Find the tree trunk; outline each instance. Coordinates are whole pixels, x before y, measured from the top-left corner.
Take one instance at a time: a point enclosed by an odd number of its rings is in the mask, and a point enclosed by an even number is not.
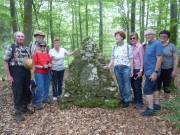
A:
[[[178,37],[177,33],[178,25],[177,26],[178,21],[177,14],[178,10],[177,5],[177,1],[175,0],[171,0],[170,3],[170,32],[172,36],[170,37],[170,41],[176,45],[177,45],[177,35]]]
[[[142,18],[141,20],[142,16],[142,0],[140,0],[139,9],[139,26],[140,30],[139,33],[140,31],[139,35],[141,35],[141,26],[142,26],[141,22]],[[140,38],[141,38],[141,37],[140,36]]]
[[[145,0],[142,0],[142,4],[141,13],[141,23],[140,36],[140,41],[141,43],[144,42],[144,24],[145,10]]]
[[[135,20],[136,6],[136,0],[132,0],[131,7],[131,32],[135,32]]]
[[[74,17],[75,19],[74,10],[73,1],[71,1],[71,5],[72,15],[72,26],[71,39],[72,43],[71,41],[72,45],[71,43],[72,46],[71,47],[74,51],[75,47],[75,37],[74,39],[75,31],[74,33],[75,29],[74,31],[75,27]]]
[[[12,24],[13,32],[14,34],[17,30],[18,32],[18,25],[16,15],[15,1],[16,0],[10,0],[10,12],[12,20],[11,22]]]
[[[147,7],[146,20],[146,30],[148,26],[149,14],[149,0],[147,0]]]
[[[78,0],[78,5],[79,11],[78,9],[79,15],[79,22],[80,36],[80,44],[82,41],[82,37],[83,39],[82,34],[82,25],[81,12],[81,7],[80,9],[81,5],[80,2],[81,4],[80,0]]]
[[[76,33],[76,40],[77,48],[79,48],[79,37],[78,24],[78,12],[76,8],[75,7],[75,19]],[[76,2],[75,2],[75,4],[78,4]],[[75,6],[76,7],[78,6],[75,5]]]
[[[88,35],[88,2],[86,0],[86,5],[85,9],[86,15],[86,38]]]
[[[129,23],[129,17],[130,19],[129,15],[130,17],[129,5],[129,1],[127,0],[127,11],[126,22],[127,36],[128,38],[130,34]]]
[[[35,17],[38,29],[40,30],[40,26],[38,18],[38,13],[36,9],[36,6],[33,1],[33,7],[35,15]]]
[[[99,15],[100,19],[99,26],[99,48],[102,53],[103,51],[103,21],[102,8],[102,0],[99,0]]]
[[[24,27],[25,41],[25,45],[29,45],[32,39],[32,6],[33,0],[24,0]]]
[[[52,7],[53,9],[52,4],[52,0],[49,0],[50,4],[49,2],[50,10],[50,28],[51,40],[52,44],[53,43],[54,35],[53,28],[53,24],[52,11]],[[52,47],[53,49],[53,44]]]

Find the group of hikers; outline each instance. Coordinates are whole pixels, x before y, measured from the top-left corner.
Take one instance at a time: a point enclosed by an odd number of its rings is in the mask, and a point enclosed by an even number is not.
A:
[[[60,41],[57,37],[53,41],[53,48],[49,49],[45,41],[44,40],[45,36],[43,32],[38,32],[34,34],[35,42],[28,46],[24,45],[25,38],[23,33],[18,31],[14,33],[14,39],[15,43],[5,49],[4,54],[4,66],[5,72],[7,76],[7,79],[12,86],[12,88],[14,99],[15,118],[17,122],[25,120],[23,113],[33,114],[33,111],[29,109],[28,105],[32,102],[32,104],[35,110],[42,110],[42,103],[48,103],[50,102],[49,98],[49,94],[50,78],[52,79],[53,100],[57,100],[62,93],[62,88],[64,72],[64,57],[71,55],[75,52],[69,52],[65,49],[60,46]],[[28,58],[31,58],[33,67],[32,70],[28,68],[24,65],[24,61]],[[31,62],[28,66],[31,67]],[[30,72],[33,71],[33,73]]]
[[[129,37],[129,41],[130,45],[124,43],[124,39],[126,38],[124,31],[117,31],[115,34],[116,44],[117,45],[113,46],[111,60],[109,64],[104,68],[110,68],[113,66],[121,97],[122,107],[128,107],[131,99],[131,87],[134,95],[133,103],[134,102],[136,108],[138,109],[143,107],[143,95],[145,96],[147,103],[147,108],[139,115],[144,116],[154,116],[155,112],[161,109],[160,102],[160,96],[159,94],[161,89],[161,85],[163,85],[164,95],[165,99],[169,99],[171,90],[171,81],[175,78],[177,69],[178,61],[177,49],[176,49],[175,45],[168,41],[170,37],[170,32],[166,30],[161,31],[159,34],[160,41],[156,39],[156,33],[153,29],[149,29],[144,32],[144,36],[148,44],[144,45],[138,42],[138,35],[136,32],[132,32]],[[142,91],[142,85],[143,73],[145,77],[144,87]]]
[[[145,95],[148,107],[139,115],[144,116],[153,116],[157,110],[161,110],[159,94],[163,83],[164,95],[165,99],[169,99],[171,89],[170,88],[171,81],[175,78],[178,62],[177,50],[174,44],[169,42],[170,32],[166,30],[161,31],[159,34],[160,40],[156,40],[156,32],[152,29],[147,29],[144,33],[147,43],[145,46],[138,41],[138,35],[136,32],[132,32],[128,38],[130,45],[123,42],[126,37],[125,31],[117,31],[114,35],[117,43],[112,48],[112,54],[110,63],[103,67],[108,69],[113,67],[119,89],[121,99],[122,107],[128,107],[131,99],[131,87],[133,91],[133,102],[137,109],[144,107],[143,98],[143,94]],[[64,73],[64,57],[72,55],[76,52],[70,52],[60,46],[60,39],[56,38],[53,41],[53,48],[49,49],[44,39],[45,38],[45,34],[41,32],[34,33],[35,42],[28,46],[23,45],[25,38],[23,32],[14,32],[14,39],[15,43],[5,49],[4,54],[4,67],[7,77],[7,79],[12,86],[12,89],[14,98],[15,118],[17,122],[24,120],[23,114],[26,113],[31,114],[34,112],[27,107],[31,102],[35,110],[41,110],[43,103],[49,103],[49,95],[50,77],[52,81],[53,100],[57,101],[62,94],[62,89]],[[33,64],[33,73],[23,65],[26,57],[32,58]],[[145,77],[145,83],[142,91],[142,84],[143,74]],[[31,80],[31,75],[35,80],[35,85]],[[33,98],[31,97],[33,92]]]

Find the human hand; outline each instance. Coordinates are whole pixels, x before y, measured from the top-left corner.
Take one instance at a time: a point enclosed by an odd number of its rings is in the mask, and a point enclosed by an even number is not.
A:
[[[108,65],[103,66],[104,69],[110,69],[110,66]]]
[[[133,74],[133,70],[131,70],[130,77],[133,77],[134,73]]]
[[[138,78],[141,78],[143,74],[142,71],[139,71],[138,74]]]
[[[48,68],[48,65],[46,64],[42,67],[46,69]]]
[[[9,75],[7,76],[7,80],[12,86],[12,84],[14,81],[11,75]]]
[[[157,73],[153,72],[150,77],[151,81],[156,81],[157,79]]]
[[[50,63],[49,62],[48,67],[51,67],[53,65]]]
[[[172,78],[175,78],[177,74],[176,71],[177,70],[173,70],[171,74]]]

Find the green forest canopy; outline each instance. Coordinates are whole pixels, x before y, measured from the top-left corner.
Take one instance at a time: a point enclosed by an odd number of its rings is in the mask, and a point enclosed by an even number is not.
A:
[[[101,51],[108,56],[111,50],[111,47],[114,43],[114,32],[118,30],[124,30],[128,36],[131,31],[135,31],[139,33],[141,42],[144,42],[144,30],[151,28],[155,29],[157,32],[157,36],[159,31],[166,29],[170,30],[172,34],[172,38],[171,41],[175,43],[179,46],[178,34],[180,36],[178,29],[180,25],[180,1],[176,0],[117,0],[17,0],[0,0],[0,27],[1,31],[0,36],[0,45],[5,45],[12,41],[12,34],[14,30],[24,31],[27,38],[29,38],[27,44],[31,41],[34,32],[39,30],[43,31],[46,35],[46,40],[50,46],[53,37],[59,37],[61,40],[61,44],[66,48],[71,50],[79,47],[82,40],[88,36],[93,37]],[[32,12],[32,17],[29,13]]]

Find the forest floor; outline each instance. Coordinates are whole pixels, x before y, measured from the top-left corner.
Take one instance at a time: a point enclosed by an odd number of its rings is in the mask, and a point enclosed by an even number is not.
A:
[[[88,108],[83,108],[73,107],[67,110],[60,110],[57,103],[53,103],[50,108],[50,105],[46,104],[42,110],[38,111],[31,115],[25,115],[26,120],[18,124],[15,122],[14,117],[12,97],[12,93],[8,86],[6,82],[0,81],[0,134],[3,135],[179,135],[179,131],[175,129],[173,125],[161,117],[165,112],[162,111],[156,114],[156,116],[145,118],[140,116],[139,113],[143,111],[144,108],[139,110],[135,109],[132,103],[129,108],[124,109],[120,107],[116,109]],[[177,80],[178,87],[180,85],[180,73]]]

